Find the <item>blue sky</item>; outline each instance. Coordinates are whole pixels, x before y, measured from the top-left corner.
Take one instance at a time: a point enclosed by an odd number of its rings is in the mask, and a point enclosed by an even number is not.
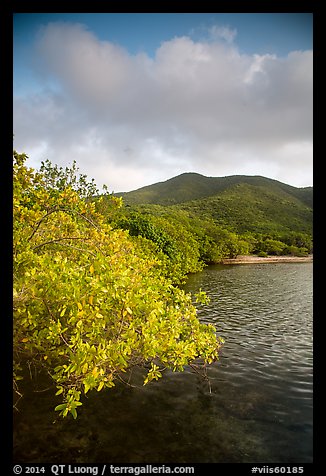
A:
[[[196,39],[205,36],[205,29],[217,24],[224,25],[237,30],[237,37],[241,51],[249,53],[275,53],[279,55],[286,55],[291,51],[297,49],[301,50],[312,49],[312,27],[313,15],[308,13],[254,13],[221,13],[217,14],[209,13],[195,14],[191,13],[169,14],[158,14],[124,13],[120,14],[108,13],[68,13],[62,14],[51,13],[41,14],[16,14],[14,19],[15,31],[15,38],[20,47],[25,44],[34,41],[35,35],[40,26],[55,21],[61,21],[86,24],[95,33],[99,39],[115,42],[127,48],[130,53],[134,54],[142,50],[153,56],[163,40],[168,40],[176,36],[190,35]]]
[[[130,190],[189,171],[215,176],[239,174],[262,175],[298,186],[312,186],[312,13],[253,13],[109,14],[44,14],[14,14],[14,120],[15,148],[29,154],[31,165],[37,166],[46,158],[64,166],[76,159],[82,172],[115,191]]]

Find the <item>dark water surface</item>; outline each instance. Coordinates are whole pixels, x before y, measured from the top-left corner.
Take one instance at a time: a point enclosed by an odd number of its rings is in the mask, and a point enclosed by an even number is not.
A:
[[[121,385],[107,391],[90,393],[79,413],[79,418],[75,421],[70,418],[55,422],[54,406],[59,403],[59,398],[53,396],[53,390],[37,393],[33,392],[29,383],[24,397],[20,403],[20,412],[14,414],[14,462],[85,463],[237,463],[243,462],[280,463],[312,463],[312,263],[279,263],[274,264],[252,264],[228,266],[212,266],[189,278],[186,289],[195,292],[200,288],[206,291],[211,300],[209,305],[199,310],[199,319],[216,325],[218,332],[226,341],[219,361],[209,369],[211,390],[205,381],[187,370],[182,373],[169,373],[161,380],[143,388],[127,388]]]

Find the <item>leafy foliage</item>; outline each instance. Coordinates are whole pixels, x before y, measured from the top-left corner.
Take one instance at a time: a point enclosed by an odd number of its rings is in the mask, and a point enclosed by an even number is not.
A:
[[[110,224],[108,218],[100,212],[102,204],[107,211],[110,200],[114,209],[121,205],[121,200],[106,196],[93,201],[89,197],[95,190],[92,183],[73,179],[75,171],[61,170],[46,162],[39,173],[25,166],[26,155],[14,152],[14,287],[13,291],[14,311],[14,389],[20,396],[19,381],[26,365],[45,370],[51,376],[62,402],[54,408],[63,418],[69,414],[76,418],[78,409],[82,404],[82,396],[92,390],[100,391],[114,386],[117,379],[124,380],[125,373],[136,365],[150,368],[144,376],[144,385],[161,377],[165,370],[181,371],[197,359],[201,359],[204,366],[218,359],[219,349],[223,340],[217,336],[214,326],[200,323],[190,296],[173,284],[176,266],[170,264],[173,249],[177,250],[176,232],[173,237],[144,218],[131,217],[128,223],[146,235],[132,238],[128,232]]]
[[[217,263],[226,258],[232,258],[242,254],[284,254],[302,256],[312,253],[312,187],[300,189],[277,181],[257,176],[235,176],[216,178],[190,173],[122,195],[129,205],[128,210],[122,212],[137,214],[153,224],[173,242],[174,250],[179,251],[170,259],[174,260],[182,254],[184,263],[183,272],[197,271],[203,263]],[[191,243],[189,249],[184,243]],[[153,239],[148,234],[147,239]]]
[[[175,253],[175,249],[172,241],[164,231],[159,228],[149,219],[145,216],[135,213],[131,213],[129,216],[119,220],[117,224],[119,228],[128,230],[131,236],[141,236],[150,240],[157,245],[158,249],[170,257],[172,257]]]
[[[76,191],[81,198],[92,197],[99,194],[99,191],[93,178],[89,183],[85,174],[79,174],[76,161],[73,162],[71,167],[58,167],[55,163],[54,165],[48,160],[41,163],[40,172],[43,179],[43,186],[49,191],[64,191],[67,186]]]
[[[109,222],[115,226],[122,226],[129,231],[131,235],[141,237],[153,245],[152,252],[157,255],[161,252],[164,256],[160,255],[162,269],[162,273],[174,280],[174,283],[182,283],[188,273],[196,272],[202,270],[205,264],[219,263],[226,258],[234,258],[239,255],[258,254],[262,256],[280,254],[284,255],[305,256],[312,252],[312,237],[307,233],[291,231],[262,233],[249,231],[238,233],[232,231],[232,224],[229,229],[216,223],[214,219],[198,210],[190,207],[187,209],[180,206],[165,207],[157,205],[144,205],[119,209],[119,214],[113,221],[109,216]],[[162,247],[163,243],[169,245]]]

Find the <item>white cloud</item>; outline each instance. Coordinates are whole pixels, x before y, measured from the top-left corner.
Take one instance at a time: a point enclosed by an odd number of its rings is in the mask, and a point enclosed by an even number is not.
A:
[[[227,28],[216,27],[211,33],[215,35],[215,41],[194,41],[188,37],[179,37],[163,43],[151,59],[144,53],[133,56],[119,46],[99,40],[80,24],[52,23],[41,30],[34,53],[34,64],[41,86],[37,94],[16,97],[14,104],[14,121],[15,147],[32,156],[35,163],[46,158],[63,165],[76,159],[82,171],[116,191],[133,189],[189,170],[216,176],[236,174],[260,174],[299,186],[311,184],[312,176],[312,51],[294,52],[284,58],[268,55],[241,55],[233,43],[236,32]]]
[[[237,34],[237,30],[235,29],[231,29],[231,28],[227,26],[222,26],[214,25],[210,28],[209,29],[209,33],[212,39],[216,41],[217,40],[223,39],[224,40],[228,43],[232,43],[234,40]]]

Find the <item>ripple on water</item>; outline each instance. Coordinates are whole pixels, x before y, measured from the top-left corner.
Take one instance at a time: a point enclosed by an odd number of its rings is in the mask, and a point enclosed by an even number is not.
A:
[[[299,445],[303,453],[298,451],[298,456],[306,455],[307,461],[312,459],[312,377],[313,373],[312,360],[312,264],[299,265],[285,264],[271,266],[253,265],[226,267],[215,267],[203,272],[197,285],[206,291],[211,300],[209,307],[199,311],[200,319],[207,323],[214,322],[218,332],[225,340],[218,367],[213,367],[212,372],[224,385],[224,397],[229,407],[245,414],[244,408],[250,409],[250,414],[254,421],[257,417],[257,429],[262,426],[261,414],[264,413],[268,423],[265,429],[267,435],[282,428],[282,433],[279,437],[293,445],[293,452],[298,441],[293,438],[293,430],[298,437],[302,428],[302,438]],[[266,436],[267,443],[272,453],[278,444]],[[253,387],[255,392],[245,391]]]
[[[53,407],[58,403],[52,392],[37,393],[27,392],[22,402],[21,412],[15,416],[15,460],[19,462],[84,463],[109,461],[113,464],[132,463],[240,463],[303,463],[312,461],[312,264],[283,264],[273,265],[213,266],[189,278],[187,289],[196,292],[201,288],[206,291],[211,300],[210,305],[198,309],[199,317],[203,322],[215,324],[219,334],[225,338],[219,361],[208,368],[209,384],[187,369],[181,373],[170,372],[160,381],[144,387],[129,389],[120,385],[107,391],[89,393],[77,421],[59,421],[54,425]]]

